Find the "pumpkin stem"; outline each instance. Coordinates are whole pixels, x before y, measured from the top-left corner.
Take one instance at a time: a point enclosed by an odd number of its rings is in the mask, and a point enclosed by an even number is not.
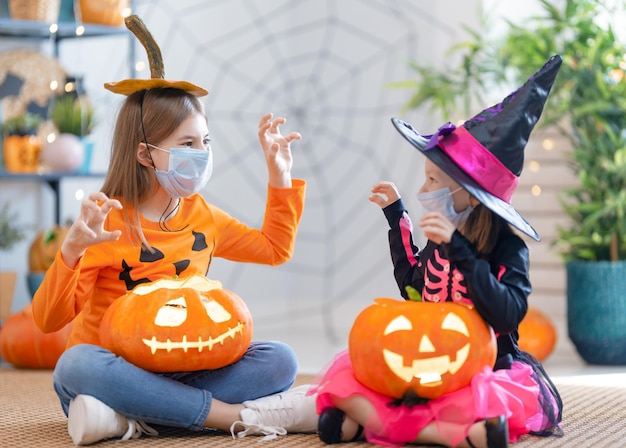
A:
[[[409,285],[408,285],[404,288],[407,293],[408,297],[410,301],[421,302],[422,302],[422,297],[419,291],[413,287]]]
[[[147,54],[149,62],[151,74],[151,78],[158,78],[163,79],[165,78],[163,61],[160,49],[155,40],[141,19],[136,15],[131,15],[125,18],[125,25],[137,38],[143,46]]]

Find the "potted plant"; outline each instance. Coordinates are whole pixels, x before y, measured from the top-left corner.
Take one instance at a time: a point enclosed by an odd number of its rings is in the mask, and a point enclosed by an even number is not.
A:
[[[38,116],[27,112],[23,114],[7,118],[2,125],[4,163],[6,171],[17,173],[31,173],[37,171],[39,164],[39,159],[41,147],[39,138],[37,134],[39,127],[42,123],[42,119]]]
[[[406,105],[406,109],[417,108],[427,101],[433,109],[449,116],[454,108],[465,105],[465,110],[489,90],[512,81],[518,85],[527,79],[528,72],[540,66],[554,54],[561,54],[564,61],[542,117],[541,126],[555,126],[572,144],[571,167],[580,185],[563,192],[561,200],[565,214],[570,218],[570,225],[558,228],[558,238],[552,243],[566,262],[567,281],[568,327],[569,336],[583,359],[592,364],[626,364],[626,228],[626,71],[625,43],[620,41],[610,23],[610,17],[618,17],[626,8],[623,3],[598,0],[565,0],[559,9],[547,0],[539,0],[542,12],[518,25],[509,21],[503,37],[490,39],[480,32],[469,30],[472,39],[451,49],[461,57],[459,67],[440,70],[413,63],[418,79],[391,84],[392,87],[412,88],[413,95]]]
[[[9,250],[26,237],[26,228],[18,222],[18,213],[12,211],[8,202],[3,204],[0,210],[0,251]],[[0,271],[0,283],[2,292],[0,302],[0,319],[6,318],[10,313],[17,276],[17,272],[13,271],[3,271]]]
[[[87,171],[81,166],[88,165],[91,153],[92,143],[87,141],[86,137],[91,134],[95,123],[93,107],[87,97],[74,94],[66,94],[55,99],[51,109],[50,119],[59,133],[52,140],[47,142],[43,149],[42,160],[47,168],[54,171],[75,171],[81,167],[81,171]]]
[[[67,94],[55,99],[51,112],[51,119],[57,129],[61,133],[68,133],[83,138],[91,134],[95,123],[94,118],[94,111],[90,102],[86,96],[78,96],[74,94]]]

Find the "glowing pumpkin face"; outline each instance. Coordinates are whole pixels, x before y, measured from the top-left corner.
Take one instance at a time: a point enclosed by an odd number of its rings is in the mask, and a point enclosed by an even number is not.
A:
[[[193,276],[185,279],[165,279],[140,285],[114,302],[105,313],[100,326],[100,340],[104,347],[139,367],[155,372],[191,371],[220,368],[235,362],[243,356],[251,341],[253,328],[251,315],[243,300],[231,291],[223,289],[220,282],[208,280],[205,276]]]
[[[386,298],[379,298],[356,317],[349,338],[349,352],[355,376],[364,385],[382,394],[395,398],[401,398],[410,391],[422,398],[431,399],[466,386],[475,374],[495,364],[497,347],[494,333],[476,311],[464,305],[450,302],[444,303],[402,301]]]

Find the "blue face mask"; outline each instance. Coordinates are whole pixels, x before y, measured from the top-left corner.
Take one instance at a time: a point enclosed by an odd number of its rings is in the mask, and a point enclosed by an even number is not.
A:
[[[166,150],[150,144],[148,145],[152,147],[169,153],[169,161],[167,170],[158,170],[155,166],[155,171],[158,182],[171,197],[176,198],[188,197],[193,194],[199,192],[206,184],[212,175],[213,161],[212,152],[210,148],[205,150],[186,148],[173,148]]]
[[[453,194],[461,190],[462,186],[452,192],[448,187],[445,187],[434,191],[425,193],[418,193],[417,198],[422,205],[426,213],[436,211],[441,213],[454,224],[457,229],[462,228],[471,212],[473,211],[473,207],[469,206],[462,212],[456,212],[454,208]]]

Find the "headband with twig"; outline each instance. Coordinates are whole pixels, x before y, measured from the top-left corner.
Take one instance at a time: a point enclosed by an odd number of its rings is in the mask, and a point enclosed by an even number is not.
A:
[[[145,49],[148,57],[151,74],[151,79],[127,79],[117,82],[110,82],[103,84],[106,89],[115,93],[122,94],[127,96],[135,92],[147,89],[170,88],[174,88],[189,92],[196,97],[208,95],[209,92],[205,89],[187,81],[173,81],[165,79],[164,66],[160,49],[154,38],[148,30],[142,20],[136,15],[131,15],[125,18],[125,25],[138,39]]]

